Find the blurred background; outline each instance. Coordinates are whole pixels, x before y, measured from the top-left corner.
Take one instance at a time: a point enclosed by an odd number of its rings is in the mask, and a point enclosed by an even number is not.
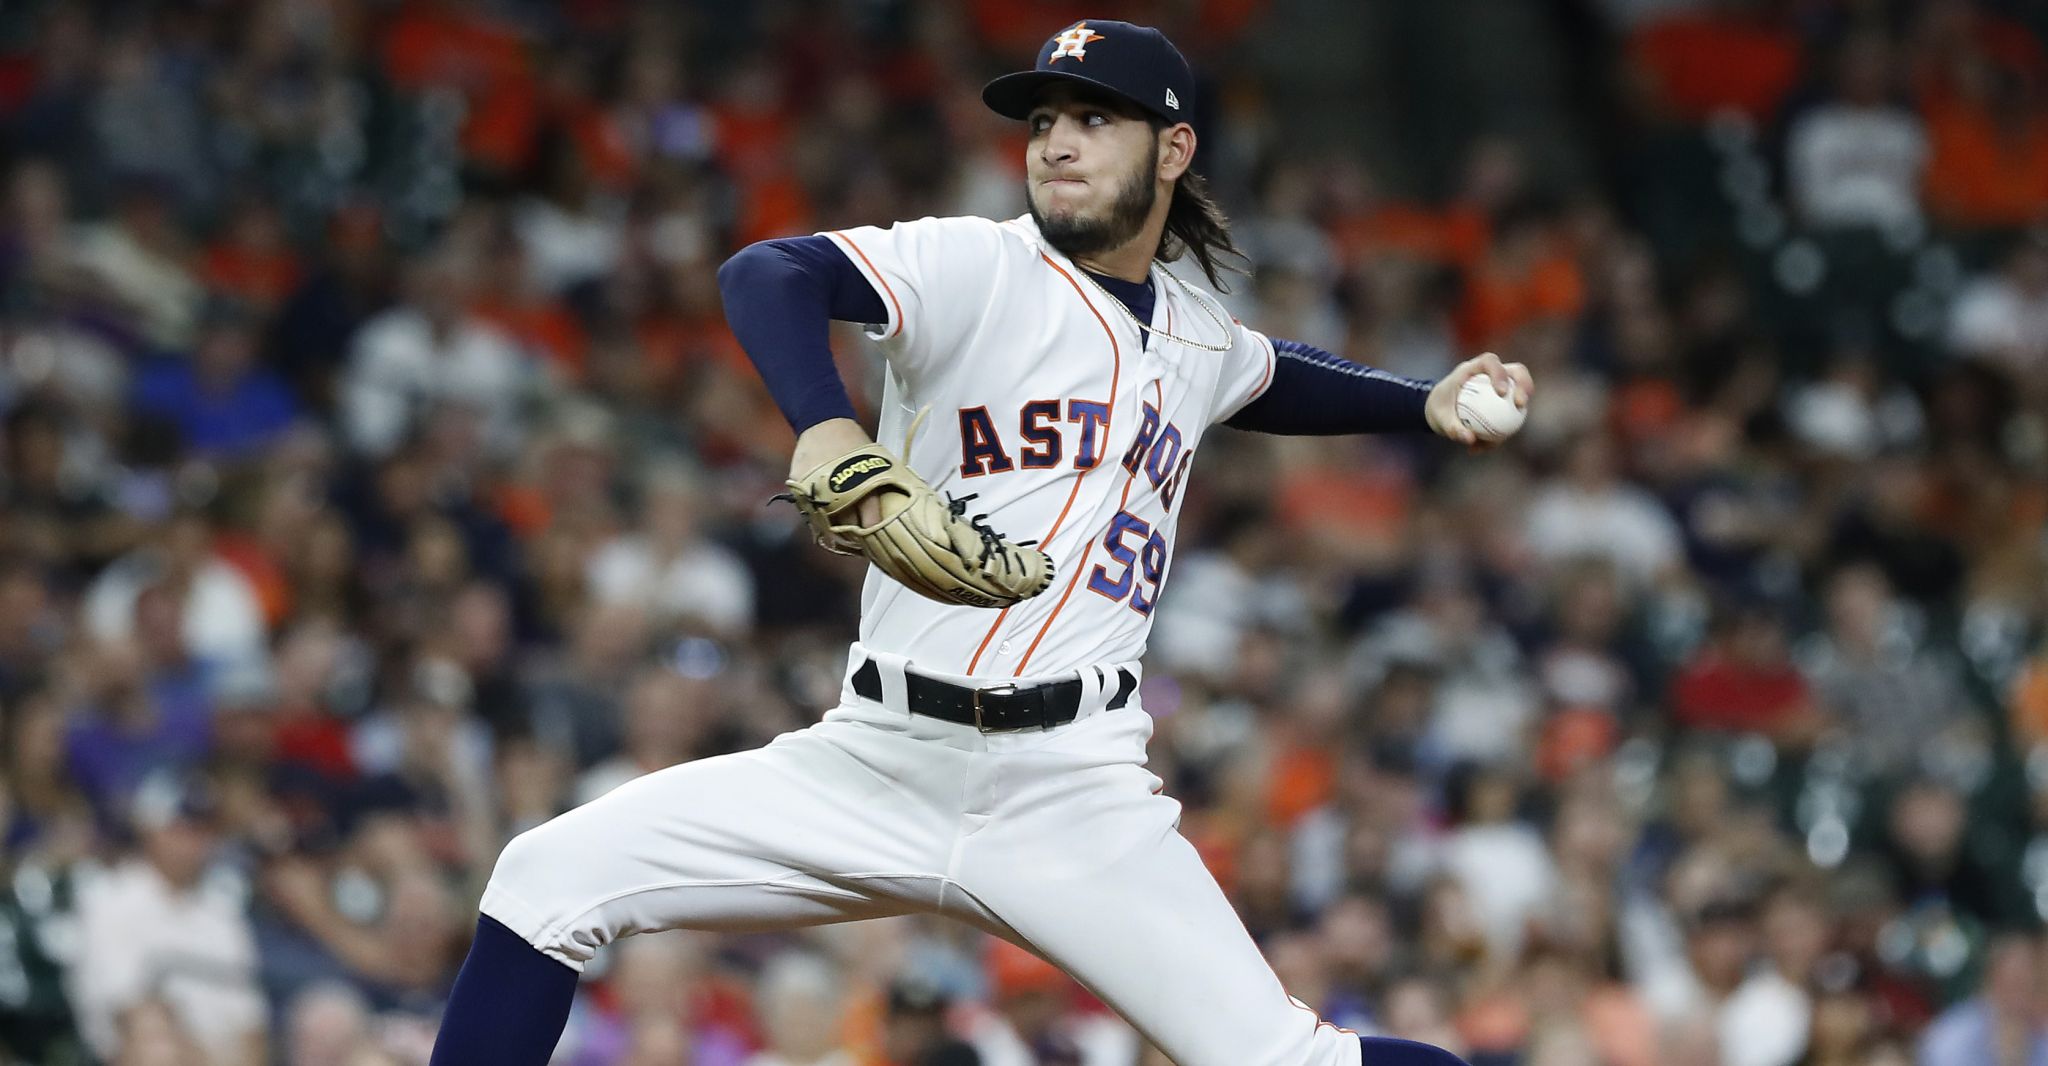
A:
[[[1020,214],[1022,130],[984,111],[977,88],[1078,17],[1119,17],[1164,27],[1201,73],[1200,157],[1258,268],[1228,299],[1257,328],[1427,377],[1482,349],[1530,364],[1541,396],[1513,446],[1481,459],[1424,439],[1288,440],[1218,432],[1188,495],[1142,699],[1158,722],[1152,764],[1186,806],[1184,824],[1291,990],[1340,1025],[1450,1044],[1483,1066],[2042,1066],[2048,1055],[2048,84],[2047,13],[2023,0],[672,0],[12,0],[0,22],[0,1060],[21,1064],[411,1066],[425,1057],[494,855],[511,835],[650,769],[758,745],[835,701],[861,577],[772,507],[792,439],[722,322],[713,272],[749,240],[931,214]],[[575,1066],[1157,1066],[1164,1061],[1056,971],[957,926],[908,919],[781,936],[656,935],[621,943],[591,968],[558,1061]],[[877,355],[848,327],[836,346],[859,403],[876,394]]]

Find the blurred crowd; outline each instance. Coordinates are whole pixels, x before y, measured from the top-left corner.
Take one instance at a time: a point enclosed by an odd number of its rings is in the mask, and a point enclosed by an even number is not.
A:
[[[1063,0],[159,0],[28,0],[0,11],[0,1061],[52,1066],[422,1065],[491,863],[509,836],[649,770],[760,744],[836,701],[861,571],[812,547],[777,492],[791,437],[720,319],[714,271],[751,239],[932,214],[1020,214],[1022,131],[983,110],[977,87],[1075,18],[1108,14],[1163,26],[1202,72],[1201,158],[1257,267],[1226,299],[1249,324],[1402,373],[1430,376],[1483,349],[1529,364],[1540,395],[1513,446],[1475,458],[1422,438],[1282,439],[1219,432],[1190,488],[1141,699],[1157,723],[1152,765],[1186,807],[1184,824],[1292,992],[1341,1026],[1446,1043],[1482,1066],[2043,1066],[2048,1063],[2048,160],[2048,54],[2038,7],[1981,0],[1585,0],[1380,5],[1411,22],[1535,10],[1545,33],[1504,44],[1556,58],[1559,141],[1505,136],[1483,109],[1443,118],[1454,152],[1398,176],[1423,147],[1302,140],[1264,78],[1333,0],[1134,0],[1100,11]],[[576,1066],[1159,1066],[1158,1054],[1045,962],[958,926],[910,918],[778,936],[667,934],[622,941],[590,969],[558,1061]],[[879,394],[877,354],[849,326],[836,345],[859,404]]]

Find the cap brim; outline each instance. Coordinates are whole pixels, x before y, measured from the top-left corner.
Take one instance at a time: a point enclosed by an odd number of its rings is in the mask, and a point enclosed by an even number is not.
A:
[[[1033,70],[1014,73],[998,77],[983,87],[982,96],[984,103],[997,114],[1020,121],[1028,118],[1043,89],[1054,83],[1065,82],[1088,86],[1151,113],[1159,112],[1125,93],[1105,83],[1078,73]]]

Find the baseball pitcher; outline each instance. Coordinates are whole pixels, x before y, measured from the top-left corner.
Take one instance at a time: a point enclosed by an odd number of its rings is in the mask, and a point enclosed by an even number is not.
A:
[[[1063,29],[1041,47],[1034,69],[1001,77],[982,90],[987,106],[1028,126],[1026,215],[1015,219],[931,218],[755,244],[732,258],[719,274],[729,322],[797,434],[788,493],[827,549],[863,554],[871,563],[839,703],[818,723],[753,750],[649,774],[511,841],[498,861],[432,1057],[433,1066],[543,1066],[560,1034],[581,966],[622,936],[669,929],[763,930],[925,911],[965,921],[1051,960],[1103,999],[1182,1066],[1446,1066],[1459,1060],[1440,1048],[1342,1031],[1288,995],[1178,827],[1180,808],[1145,766],[1151,721],[1139,704],[1140,656],[1172,560],[1179,509],[1207,431],[1217,423],[1281,435],[1429,431],[1471,446],[1483,444],[1454,414],[1459,387],[1483,375],[1501,396],[1531,394],[1526,369],[1482,355],[1435,384],[1399,378],[1239,324],[1212,294],[1237,247],[1195,171],[1194,78],[1180,53],[1156,29],[1090,19]],[[865,323],[886,356],[887,378],[876,435],[860,426],[827,347],[831,320]]]

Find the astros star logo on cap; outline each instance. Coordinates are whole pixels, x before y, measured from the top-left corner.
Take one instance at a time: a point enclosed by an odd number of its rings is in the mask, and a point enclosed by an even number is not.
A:
[[[1068,55],[1085,62],[1085,48],[1089,42],[1105,39],[1102,35],[1093,33],[1084,21],[1053,37],[1058,46],[1048,59],[1048,63]]]

